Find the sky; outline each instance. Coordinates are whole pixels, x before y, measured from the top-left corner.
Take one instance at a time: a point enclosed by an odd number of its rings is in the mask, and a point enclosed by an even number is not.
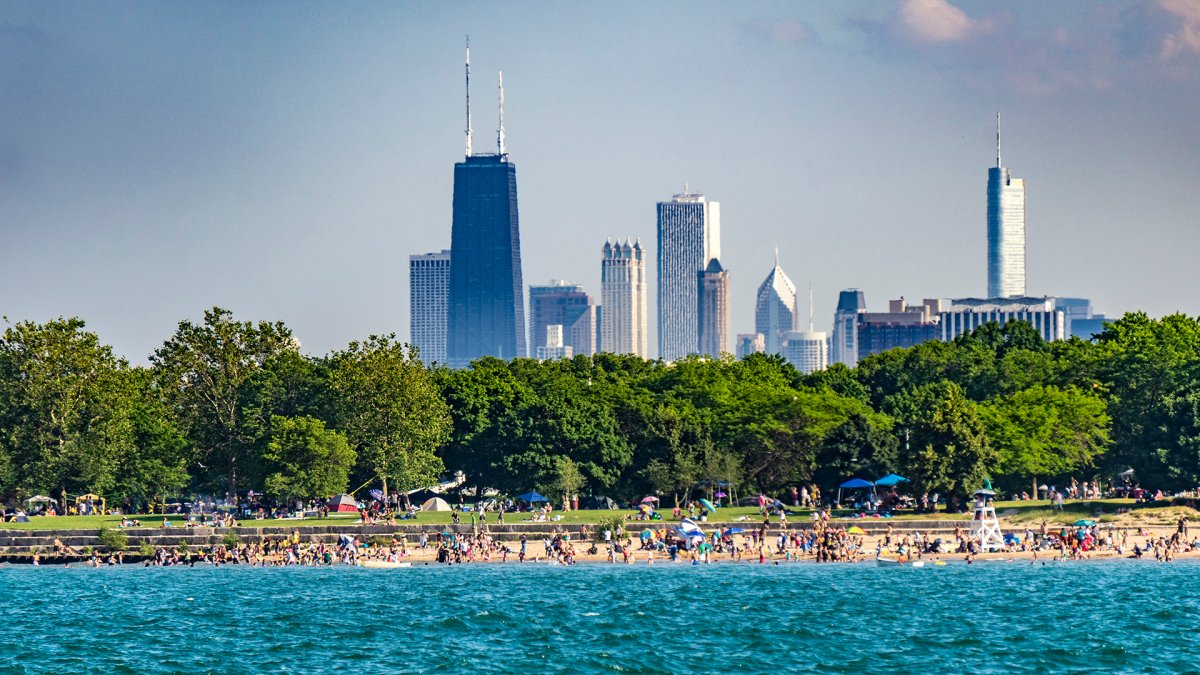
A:
[[[813,288],[817,330],[829,330],[839,289],[861,288],[871,310],[885,310],[889,298],[982,296],[986,290],[986,177],[995,160],[995,114],[1002,112],[1004,164],[1026,181],[1029,294],[1090,297],[1097,312],[1200,313],[1200,27],[1200,0],[755,2],[603,3],[565,2],[72,2],[0,0],[0,312],[11,323],[77,315],[130,362],[144,363],[183,319],[198,321],[209,306],[228,307],[239,320],[284,320],[309,354],[321,355],[374,333],[409,338],[408,255],[449,248],[453,166],[464,154],[463,50],[470,34],[476,152],[495,146],[496,71],[504,70],[506,145],[517,171],[525,285],[568,279],[599,295],[600,250],[606,238],[639,237],[655,250],[655,205],[688,186],[722,203],[722,264],[732,272],[732,333],[753,332],[754,293],[778,256],[799,289]]]

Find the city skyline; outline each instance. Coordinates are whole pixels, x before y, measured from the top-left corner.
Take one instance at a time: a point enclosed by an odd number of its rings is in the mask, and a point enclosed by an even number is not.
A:
[[[510,143],[521,157],[525,276],[531,279],[570,277],[592,291],[600,288],[593,232],[618,232],[652,242],[653,204],[685,181],[724,202],[729,232],[721,265],[751,272],[779,245],[795,278],[814,283],[820,328],[828,328],[839,289],[861,287],[869,298],[980,296],[986,259],[982,169],[993,165],[994,111],[1005,114],[1005,153],[1029,185],[1027,294],[1091,297],[1098,312],[1200,313],[1200,274],[1187,256],[1200,242],[1196,226],[1200,81],[1199,15],[1189,3],[1128,0],[1045,5],[911,1],[807,6],[776,2],[746,7],[665,3],[620,13],[589,7],[328,7],[298,14],[276,3],[107,6],[49,2],[0,4],[0,232],[0,312],[13,321],[79,315],[123,356],[142,363],[177,322],[218,304],[247,319],[283,319],[311,353],[322,354],[373,332],[410,336],[406,255],[447,248],[453,181],[447,166],[462,149],[462,39],[469,32],[480,47],[481,109],[491,111],[493,78],[503,66],[510,94]],[[752,274],[732,280],[732,333],[753,326]],[[713,93],[702,107],[679,93],[688,88]],[[933,265],[921,261],[932,251],[950,251]],[[680,29],[667,35],[653,28],[666,20]]]

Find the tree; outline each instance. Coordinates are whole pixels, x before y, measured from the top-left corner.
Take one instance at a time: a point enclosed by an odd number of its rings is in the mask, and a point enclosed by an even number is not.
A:
[[[812,473],[813,479],[818,485],[829,486],[837,485],[853,475],[871,480],[892,472],[897,458],[897,439],[886,426],[873,424],[866,414],[857,411],[843,423],[833,429],[825,436],[817,453]]]
[[[256,443],[262,431],[258,427],[246,424],[245,389],[252,376],[268,362],[282,353],[298,351],[298,345],[288,328],[279,322],[236,322],[230,311],[215,307],[204,312],[204,322],[198,325],[186,320],[180,322],[175,333],[151,358],[160,389],[171,407],[173,417],[194,451],[193,461],[201,487],[211,489],[224,488],[235,503],[239,491],[258,456]]]
[[[1075,388],[1061,389],[1051,386],[1035,386],[985,403],[978,408],[991,445],[997,451],[997,469],[1000,478],[1014,484],[1016,479],[1032,478],[1032,495],[1038,495],[1038,477],[1059,477],[1077,471],[1093,468],[1108,446],[1110,421],[1103,401],[1093,394],[1083,392]]]
[[[94,333],[86,331],[82,319],[58,319],[39,325],[26,321],[8,327],[0,341],[0,483],[27,493],[104,492],[115,486],[119,457],[132,451],[131,394],[126,362],[114,356],[110,347],[102,344]]]
[[[938,491],[965,496],[981,485],[994,465],[994,456],[974,403],[968,400],[959,386],[953,382],[944,381],[915,388],[892,397],[887,403],[901,426],[909,432],[912,449],[901,453],[898,463],[919,490]]]
[[[429,373],[418,359],[415,348],[395,341],[394,335],[370,336],[365,342],[351,342],[346,350],[335,353],[331,358],[330,385],[335,397],[337,417],[364,466],[381,481],[385,497],[390,484],[401,491],[428,486],[436,482],[444,468],[443,462],[435,453],[449,438],[451,427],[449,409],[434,385]]]
[[[130,452],[122,453],[118,458],[114,495],[125,498],[131,509],[136,502],[176,493],[187,484],[189,477],[187,470],[187,442],[174,423],[167,405],[154,382],[152,373],[144,368],[135,368],[130,374],[135,392],[135,398],[131,410],[131,419],[133,430],[133,446]]]
[[[348,484],[348,477],[356,456],[343,434],[326,428],[322,421],[306,416],[292,418],[274,416],[271,421],[271,437],[263,458],[267,474],[264,483],[267,494],[280,499],[326,497],[344,492]]]
[[[564,510],[570,510],[571,500],[572,495],[577,495],[584,483],[584,478],[577,464],[569,457],[559,457],[557,463],[557,473],[552,487],[563,495]]]

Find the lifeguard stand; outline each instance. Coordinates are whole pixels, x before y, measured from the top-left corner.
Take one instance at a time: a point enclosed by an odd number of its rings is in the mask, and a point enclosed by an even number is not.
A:
[[[998,550],[1004,548],[1004,541],[999,522],[995,511],[994,502],[995,493],[991,488],[990,480],[985,480],[985,486],[974,493],[974,510],[970,530],[972,538],[980,547],[981,551]]]

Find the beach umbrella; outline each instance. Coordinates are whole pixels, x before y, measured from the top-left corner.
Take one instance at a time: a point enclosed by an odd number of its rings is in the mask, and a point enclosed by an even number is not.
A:
[[[716,509],[715,505],[710,501],[706,499],[702,498],[699,501],[702,506],[711,513],[715,513]]]
[[[852,526],[846,530],[847,534],[862,535],[866,534],[862,528],[858,526]]]
[[[550,500],[535,491],[530,491],[515,497],[519,501],[524,501],[530,503],[545,502],[549,502]]]
[[[745,532],[744,528],[737,527],[733,527],[725,530],[724,534],[727,535],[740,534]]]
[[[37,503],[52,503],[57,501],[49,497],[42,495],[37,495],[32,497],[25,500],[26,503],[34,504]]]
[[[1083,519],[1075,521],[1074,526],[1079,527],[1088,527],[1093,526],[1096,524],[1094,520],[1086,519]]]
[[[645,496],[641,501],[642,504],[657,503],[661,500],[657,497],[653,496]]]
[[[727,493],[723,492],[718,492],[713,495],[717,498],[724,498],[728,496]]]
[[[646,540],[650,540],[654,539],[656,535],[653,530],[647,529],[641,533],[641,539]]]

